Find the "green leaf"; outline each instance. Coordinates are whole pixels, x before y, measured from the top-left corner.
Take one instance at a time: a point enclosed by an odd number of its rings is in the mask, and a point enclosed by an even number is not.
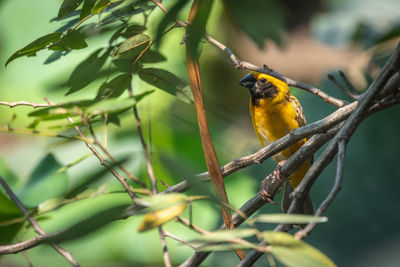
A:
[[[262,214],[252,219],[257,222],[268,223],[275,223],[296,224],[304,224],[312,222],[315,223],[321,223],[326,222],[328,221],[327,217],[322,217],[309,215],[291,214]]]
[[[139,213],[140,214],[144,214],[152,212],[171,207],[171,206],[178,205],[182,203],[187,202],[188,197],[184,194],[176,193],[171,193],[167,194],[155,195],[154,196],[138,198],[134,200],[136,204],[147,208]]]
[[[1,158],[0,159],[0,174],[9,186],[14,190],[18,188],[21,184],[22,180],[9,168],[5,161]],[[0,191],[3,191],[3,189],[0,185]]]
[[[84,0],[84,1],[80,14],[79,20],[81,20],[88,16],[91,12],[91,10],[94,6],[96,2],[96,0]]]
[[[28,116],[33,117],[39,117],[42,119],[47,120],[63,118],[68,117],[81,115],[83,110],[89,106],[94,102],[91,100],[82,100],[80,101],[75,101],[63,103],[34,111],[28,114]]]
[[[44,157],[36,167],[30,176],[27,182],[23,188],[18,194],[23,204],[27,207],[35,207],[42,202],[48,199],[57,197],[62,196],[67,192],[68,183],[68,179],[66,173],[58,173],[58,169],[62,167],[56,160],[52,154],[49,154]]]
[[[211,232],[210,233],[199,236],[194,239],[194,241],[219,242],[228,242],[233,239],[238,238],[244,238],[256,235],[258,232],[256,229],[252,228],[243,228],[241,229],[223,230]]]
[[[128,109],[133,107],[136,103],[136,99],[134,98],[129,97],[124,99],[119,99],[113,98],[97,102],[97,103],[91,106],[87,109],[87,113],[91,115],[98,115],[108,113],[115,113],[127,110]]]
[[[76,9],[80,4],[83,1],[81,0],[64,0],[59,10],[58,14],[58,18],[61,18],[71,13],[76,10]]]
[[[129,38],[135,35],[136,35],[140,34],[146,30],[146,27],[142,25],[138,24],[131,24],[133,25],[129,25],[121,35],[122,37]]]
[[[125,59],[132,58],[139,55],[145,48],[149,45],[150,39],[147,35],[143,34],[138,34],[126,40],[119,45],[116,51],[113,55],[114,58],[119,59]]]
[[[225,9],[231,17],[233,22],[249,37],[257,44],[259,48],[263,48],[265,39],[271,39],[279,45],[281,42],[281,37],[280,30],[283,26],[284,22],[284,9],[281,3],[275,0],[253,0],[250,5],[247,1],[224,0]]]
[[[187,83],[172,73],[168,71],[162,69],[152,68],[145,68],[138,73],[140,78],[144,81],[168,93],[177,97],[181,100],[187,103],[193,103],[193,96],[190,89],[188,88]]]
[[[76,92],[90,84],[95,78],[101,68],[104,64],[109,54],[109,50],[106,51],[100,56],[101,49],[99,49],[94,52],[86,59],[79,64],[74,70],[71,75],[67,83],[70,87],[70,88],[66,95]]]
[[[0,193],[0,244],[6,244],[10,243],[18,232],[22,225],[22,223],[12,223],[12,220],[23,216],[22,212],[18,208],[15,203],[8,198],[1,190]]]
[[[164,31],[171,22],[175,21],[179,12],[185,5],[189,1],[185,0],[178,0],[175,4],[163,18],[158,25],[155,39],[155,43],[158,48],[160,44],[162,36],[164,32]]]
[[[256,247],[256,245],[252,244],[221,244],[219,245],[208,245],[202,246],[197,248],[198,251],[230,251],[240,249],[252,249]]]
[[[20,49],[17,51],[6,61],[5,66],[6,66],[12,61],[17,58],[25,56],[31,56],[35,55],[37,51],[44,49],[48,45],[58,40],[62,35],[62,33],[56,32],[54,32],[41,37],[30,43],[26,46],[24,48]]]
[[[212,6],[213,1],[209,0],[198,1],[198,9],[196,14],[191,24],[187,28],[188,36],[186,42],[190,52],[193,58],[197,58],[199,53],[198,48],[200,42],[204,35],[206,31],[206,26],[209,16],[211,12]]]
[[[92,13],[95,14],[100,12],[108,6],[110,2],[110,0],[99,0],[96,4],[91,10]]]
[[[291,235],[286,233],[280,232],[266,231],[262,233],[264,237],[268,244],[272,247],[271,252],[274,257],[287,266],[300,267],[331,267],[336,266],[327,256],[317,249],[306,243],[300,240],[296,239]]]
[[[51,49],[58,50],[62,49],[60,50],[75,49],[82,49],[87,47],[87,44],[84,38],[83,34],[76,30],[73,30],[68,32],[62,37],[60,41],[55,44],[55,46],[52,46]]]
[[[132,79],[132,75],[128,73],[124,73],[124,74],[119,75],[111,80],[110,82],[106,82],[102,84],[102,85],[99,89],[97,94],[96,99],[102,99],[102,100],[110,98],[114,98],[118,97],[127,89],[130,84]]]

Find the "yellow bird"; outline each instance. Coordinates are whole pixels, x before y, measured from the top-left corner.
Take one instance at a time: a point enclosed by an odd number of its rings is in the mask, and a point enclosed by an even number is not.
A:
[[[249,90],[251,95],[250,104],[250,111],[255,131],[263,146],[266,146],[282,137],[297,128],[305,125],[306,123],[302,108],[296,97],[290,94],[289,87],[286,83],[272,76],[257,72],[253,72],[240,79],[239,84],[245,87]],[[300,182],[312,164],[312,157],[309,160],[305,161],[301,167],[289,177],[290,184],[286,183],[285,191],[282,202],[282,209],[286,212],[290,204],[289,195],[292,191]],[[303,139],[272,157],[278,163],[286,160],[300,148],[307,140]],[[313,214],[314,210],[309,194],[305,200],[300,213],[307,214]]]

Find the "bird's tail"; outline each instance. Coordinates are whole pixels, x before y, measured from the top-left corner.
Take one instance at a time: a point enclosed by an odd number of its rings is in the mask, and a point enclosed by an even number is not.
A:
[[[311,161],[306,161],[297,171],[293,173],[289,180],[289,182],[286,182],[281,204],[283,212],[287,212],[291,203],[291,198],[290,200],[289,196],[293,191],[294,188],[298,186],[298,185],[301,181],[310,167],[311,165]],[[299,214],[304,214],[313,215],[314,213],[314,209],[310,194],[308,193],[299,212]]]

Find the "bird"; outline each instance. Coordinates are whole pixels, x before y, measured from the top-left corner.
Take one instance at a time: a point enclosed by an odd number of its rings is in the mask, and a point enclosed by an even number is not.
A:
[[[255,131],[262,145],[266,146],[281,138],[295,129],[305,125],[306,121],[302,108],[297,98],[291,94],[287,83],[270,75],[254,71],[243,77],[238,83],[249,90],[251,96],[250,101],[250,113]],[[286,213],[290,205],[290,201],[289,195],[299,184],[312,164],[312,157],[306,160],[288,179],[286,183],[281,205],[284,212]],[[272,157],[278,164],[277,170],[279,175],[280,168],[288,158],[296,152],[308,139],[304,138],[282,151]],[[314,214],[314,209],[309,192],[299,212],[301,214]],[[262,185],[260,192],[264,199],[269,200],[268,193],[264,191]]]

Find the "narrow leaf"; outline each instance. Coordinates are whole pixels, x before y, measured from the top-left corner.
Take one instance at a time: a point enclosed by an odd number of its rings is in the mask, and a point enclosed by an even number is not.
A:
[[[140,54],[148,45],[150,41],[150,39],[147,35],[143,34],[138,34],[134,36],[124,41],[124,42],[120,44],[116,51],[113,55],[116,59],[125,59],[132,58]]]
[[[79,19],[81,20],[88,16],[91,12],[91,9],[94,7],[96,0],[84,0],[84,2],[81,10]]]
[[[317,249],[306,243],[300,240],[296,239],[291,235],[286,233],[281,232],[265,231],[263,235],[268,244],[272,247],[271,252],[274,257],[287,266],[292,267],[321,267],[325,266],[328,267],[332,267],[336,266],[327,256]]]
[[[123,99],[118,99],[114,98],[101,101],[100,101],[93,105],[88,108],[87,111],[90,115],[98,115],[108,113],[115,113],[127,110],[127,109],[132,108],[136,103],[136,99],[134,98],[129,98],[131,97]]]
[[[259,232],[255,229],[251,228],[242,228],[244,229],[240,229],[224,230],[211,232],[197,237],[194,241],[198,241],[217,242],[228,242],[233,239],[238,238],[244,238],[256,235]]]
[[[127,89],[130,84],[132,79],[132,75],[128,73],[124,73],[124,74],[119,75],[111,80],[110,82],[105,82],[99,89],[97,94],[96,99],[103,99],[114,98],[118,97]]]
[[[64,0],[59,10],[58,14],[58,18],[61,18],[73,12],[79,5],[82,1],[83,0]]]
[[[275,223],[296,224],[303,224],[312,222],[314,223],[318,223],[327,222],[327,217],[322,217],[309,215],[291,214],[262,214],[252,219],[257,222],[268,223]]]
[[[153,208],[158,208],[163,205],[168,205],[168,208],[159,209],[153,212],[147,213],[138,227],[138,231],[141,232],[149,230],[161,225],[173,219],[181,214],[184,210],[187,204],[185,200],[187,198],[183,195],[177,194],[172,195],[168,194],[164,197],[164,201],[157,206],[153,203]],[[155,201],[159,202],[160,198]],[[146,210],[150,210],[150,206],[149,208]]]
[[[36,52],[43,49],[48,45],[54,42],[59,39],[62,35],[62,33],[58,32],[54,32],[41,37],[30,43],[26,46],[24,48],[20,49],[17,51],[6,61],[5,66],[6,66],[12,61],[17,58],[24,56],[28,56],[35,55]]]
[[[98,13],[104,9],[109,5],[110,1],[108,0],[99,0],[96,4],[91,10],[92,13],[94,14]]]
[[[188,103],[193,103],[193,96],[190,90],[187,86],[187,83],[172,73],[168,71],[162,69],[152,68],[145,68],[139,72],[139,78],[148,83],[172,95],[177,96],[181,100]]]
[[[198,251],[230,251],[240,249],[252,249],[256,247],[256,245],[250,244],[222,244],[218,245],[207,245],[197,248]]]

